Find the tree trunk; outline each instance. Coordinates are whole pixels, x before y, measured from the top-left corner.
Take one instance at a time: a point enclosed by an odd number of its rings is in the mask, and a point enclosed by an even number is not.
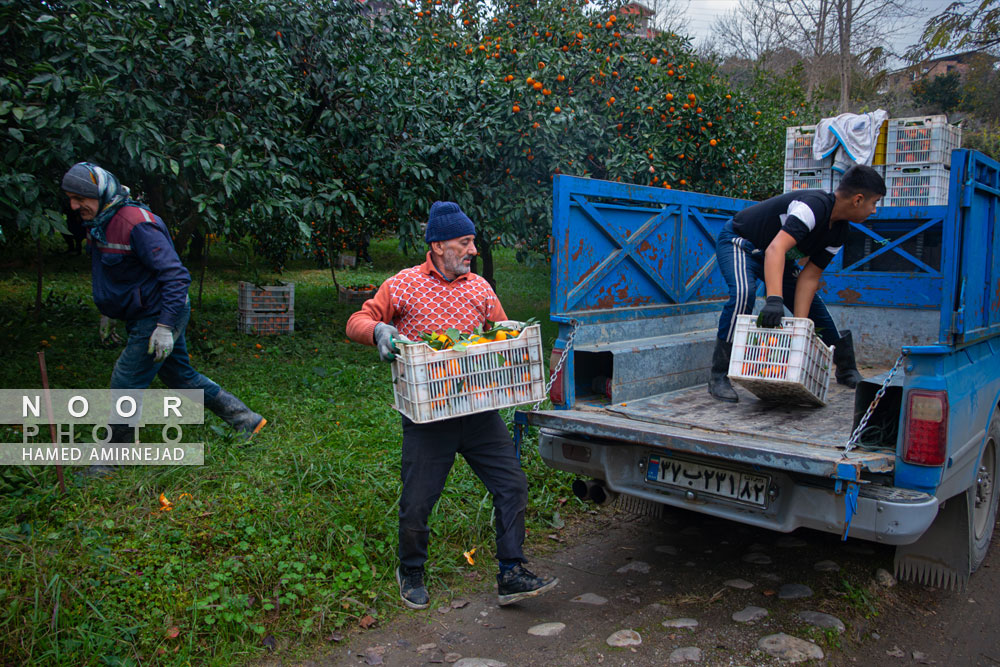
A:
[[[201,221],[200,216],[192,211],[192,214],[186,217],[175,234],[174,243],[176,251],[179,256],[182,255],[190,239],[199,226]]]
[[[193,234],[190,239],[190,243],[188,249],[188,263],[192,265],[201,259],[208,244],[206,240],[205,234]]]
[[[42,306],[43,276],[43,257],[42,240],[40,236],[36,239],[36,264],[37,268],[36,283],[35,308],[35,321],[37,322],[41,320]]]
[[[481,274],[496,292],[496,282],[494,278],[494,260],[492,254],[492,245],[483,245],[480,249],[480,257],[482,257],[483,263],[483,270]]]
[[[334,247],[333,243],[334,239],[332,218],[328,220],[326,233],[327,241],[327,252],[330,265],[331,275],[333,281],[339,295],[340,290],[336,275],[336,261],[333,256],[334,251]],[[339,254],[339,248],[336,252]]]
[[[840,114],[850,112],[851,57],[850,47],[851,43],[852,14],[853,10],[852,0],[839,0],[838,23],[840,54],[839,62],[840,68],[840,97],[838,109]]]
[[[202,300],[204,279],[206,271],[209,254],[210,244],[207,240],[203,240],[204,250],[201,261],[197,308],[200,309],[202,305]]]

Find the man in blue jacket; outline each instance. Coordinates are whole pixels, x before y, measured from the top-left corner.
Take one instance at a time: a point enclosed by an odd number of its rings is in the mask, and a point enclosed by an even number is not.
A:
[[[82,162],[71,167],[63,177],[62,188],[67,194],[71,208],[78,213],[86,229],[92,268],[92,293],[95,304],[101,313],[100,334],[102,342],[115,335],[111,319],[124,320],[128,338],[125,349],[116,362],[111,379],[111,389],[146,389],[157,374],[170,389],[200,389],[204,391],[205,406],[249,439],[267,423],[264,418],[251,410],[241,401],[192,367],[186,348],[184,332],[190,315],[188,292],[190,273],[181,263],[164,222],[144,205],[129,198],[129,189],[121,185],[114,175],[94,164]],[[114,442],[130,442],[134,439],[127,425],[115,424],[112,428]]]

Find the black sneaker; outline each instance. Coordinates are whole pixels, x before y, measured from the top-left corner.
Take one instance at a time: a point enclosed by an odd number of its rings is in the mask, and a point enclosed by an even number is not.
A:
[[[423,572],[419,569],[404,571],[402,567],[397,567],[396,572],[396,579],[399,586],[399,591],[401,599],[407,607],[419,610],[429,608],[429,595],[423,583]]]
[[[512,568],[497,575],[499,605],[503,606],[511,604],[523,599],[537,596],[555,587],[558,583],[558,578],[544,578],[534,575],[519,563]]]

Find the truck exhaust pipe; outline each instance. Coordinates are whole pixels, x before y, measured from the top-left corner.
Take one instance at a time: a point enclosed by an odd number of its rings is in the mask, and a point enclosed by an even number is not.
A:
[[[613,501],[617,498],[618,494],[607,489],[602,481],[598,480],[588,480],[576,479],[572,485],[572,490],[575,496],[582,500],[588,500],[598,505],[604,505]]]

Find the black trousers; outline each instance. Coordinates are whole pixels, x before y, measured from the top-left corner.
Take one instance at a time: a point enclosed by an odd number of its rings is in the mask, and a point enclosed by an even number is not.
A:
[[[399,561],[406,568],[421,568],[426,561],[429,536],[428,517],[441,494],[457,453],[462,455],[493,497],[495,511],[496,555],[498,559],[524,561],[522,546],[525,535],[524,515],[527,502],[527,479],[518,462],[508,430],[498,412],[493,411],[425,424],[416,424],[404,416],[401,471],[402,487],[399,510]]]

